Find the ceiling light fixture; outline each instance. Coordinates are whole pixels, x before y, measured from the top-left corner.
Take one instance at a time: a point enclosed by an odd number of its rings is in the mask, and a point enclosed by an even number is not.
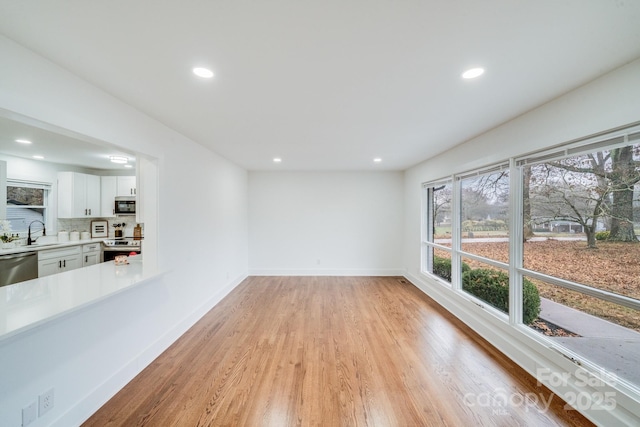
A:
[[[215,74],[210,70],[206,68],[200,67],[196,67],[194,68],[193,69],[193,73],[198,76],[204,78],[212,78]]]
[[[127,157],[119,156],[110,156],[110,161],[114,163],[120,164],[124,164],[128,163],[128,159]]]
[[[281,163],[282,161],[282,159],[278,157],[274,158],[273,157],[273,162],[276,163]]]
[[[377,163],[379,163],[383,160],[380,158],[374,158],[373,161]]]
[[[40,155],[33,155],[32,157],[35,159],[41,160],[44,159],[44,156]]]
[[[473,68],[466,71],[461,76],[465,79],[472,79],[476,78],[480,76],[486,71],[482,68]]]
[[[30,140],[22,139],[17,139],[14,141],[22,144],[31,144],[32,142]]]
[[[130,164],[125,164],[124,167],[127,168],[131,168],[134,166]]]

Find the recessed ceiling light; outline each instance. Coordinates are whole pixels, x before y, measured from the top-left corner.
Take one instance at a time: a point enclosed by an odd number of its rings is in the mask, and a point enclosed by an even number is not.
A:
[[[44,159],[44,156],[40,155],[33,155],[32,157],[35,159],[41,160]]]
[[[120,164],[124,164],[128,163],[128,159],[127,157],[119,156],[110,156],[110,161],[114,163]]]
[[[125,164],[124,167],[127,168],[131,168],[134,167],[130,164]]]
[[[476,78],[483,74],[485,70],[482,68],[473,68],[466,71],[461,76],[465,79],[471,79]]]
[[[16,139],[15,142],[16,142],[24,144],[30,144],[33,143],[29,140],[23,139]]]
[[[379,163],[383,160],[380,158],[374,158],[373,161],[377,163]]]
[[[274,158],[273,157],[273,161],[274,163],[278,163],[282,162],[282,159],[278,157]]]
[[[212,78],[215,74],[210,70],[206,68],[200,67],[196,67],[194,68],[193,69],[193,73],[198,76],[204,78]]]

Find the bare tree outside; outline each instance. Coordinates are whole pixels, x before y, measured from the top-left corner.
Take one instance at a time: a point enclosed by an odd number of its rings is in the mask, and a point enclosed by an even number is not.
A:
[[[537,223],[545,225],[550,232],[554,232],[585,233],[588,247],[595,248],[596,244],[595,234],[600,220],[606,213],[604,206],[609,194],[609,187],[600,187],[598,178],[595,174],[587,172],[574,172],[575,168],[571,164],[577,159],[572,159],[571,163],[547,163],[531,167],[530,191],[530,202],[531,215]],[[579,225],[578,229],[570,227],[566,228],[566,223]]]
[[[451,211],[452,191],[452,187],[451,183],[436,186],[431,189],[433,199],[432,203],[433,217],[432,222],[434,235],[438,235],[438,228],[442,228],[450,233],[451,231]]]
[[[596,248],[595,234],[599,231],[608,231],[607,240],[613,241],[637,243],[638,239],[634,227],[634,203],[638,203],[635,195],[635,186],[640,180],[640,147],[635,145],[596,152],[538,165],[523,167],[524,187],[524,199],[523,204],[525,219],[534,223],[567,222],[579,225],[586,238],[588,247]],[[527,233],[525,220],[525,239],[534,236]]]
[[[638,159],[640,152],[640,147],[637,145],[618,148],[611,151],[612,169],[610,176],[612,197],[611,212],[611,224],[609,240],[613,241],[632,242],[637,243],[638,240],[634,230],[633,215],[634,187],[640,180],[640,162]]]

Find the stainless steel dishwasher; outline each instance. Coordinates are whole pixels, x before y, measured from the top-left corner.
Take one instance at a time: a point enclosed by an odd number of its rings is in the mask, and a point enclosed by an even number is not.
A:
[[[31,251],[32,252],[17,253],[4,255],[0,255],[0,287],[36,278],[38,277],[38,263],[37,252]]]

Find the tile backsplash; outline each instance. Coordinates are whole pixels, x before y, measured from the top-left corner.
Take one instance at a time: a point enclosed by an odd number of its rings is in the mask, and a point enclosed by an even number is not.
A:
[[[107,220],[109,225],[109,237],[114,237],[116,228],[113,227],[113,224],[125,224],[124,229],[124,237],[133,237],[133,230],[136,225],[135,219],[132,216],[130,219],[126,218],[95,218],[87,219],[83,218],[63,219],[57,219],[57,231],[69,231],[67,232],[76,231],[80,232],[85,231],[91,231],[91,220]]]

